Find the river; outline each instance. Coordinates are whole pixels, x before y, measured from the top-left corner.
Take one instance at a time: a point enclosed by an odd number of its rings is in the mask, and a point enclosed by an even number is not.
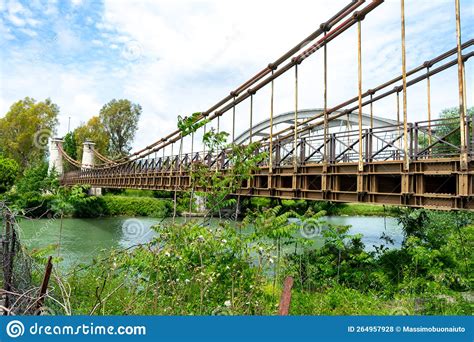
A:
[[[61,234],[61,244],[60,255],[63,260],[60,265],[66,268],[78,263],[90,263],[100,252],[115,248],[126,248],[149,241],[157,234],[151,227],[159,223],[166,223],[167,219],[143,217],[110,217],[106,218],[85,219],[71,218],[64,219]],[[331,216],[323,219],[329,224],[342,225],[350,225],[349,234],[359,233],[363,235],[363,240],[367,250],[372,250],[374,245],[381,245],[380,235],[384,232],[396,241],[393,247],[399,247],[403,238],[402,231],[395,218],[351,216]],[[32,250],[58,243],[60,234],[60,220],[36,219],[27,220],[23,219],[20,223],[20,235],[23,245]],[[217,218],[210,221],[210,225],[215,225],[219,222]],[[181,222],[184,218],[178,218],[177,222]],[[322,238],[316,236],[315,241]]]

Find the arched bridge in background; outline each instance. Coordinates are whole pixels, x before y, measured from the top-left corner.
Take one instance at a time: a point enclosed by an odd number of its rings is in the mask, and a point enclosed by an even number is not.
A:
[[[461,35],[459,0],[453,1],[456,18],[457,45],[439,56],[433,56],[422,64],[410,70],[406,69],[404,2],[401,8],[401,59],[400,74],[372,89],[364,89],[363,84],[361,29],[364,18],[376,10],[384,1],[374,0],[367,3],[363,1],[352,1],[301,42],[197,117],[195,121],[208,120],[196,133],[184,134],[178,129],[128,157],[112,160],[94,151],[93,144],[87,142],[82,162],[74,160],[63,151],[60,139],[52,140],[50,166],[62,170],[62,158],[78,169],[63,174],[61,180],[64,185],[87,184],[94,187],[148,189],[178,191],[189,191],[193,163],[205,163],[211,170],[232,168],[228,149],[211,152],[196,149],[195,135],[202,134],[212,127],[219,132],[224,119],[232,124],[229,137],[234,144],[260,143],[256,153],[265,152],[268,158],[261,162],[252,178],[243,184],[236,193],[247,196],[261,196],[343,202],[373,203],[443,209],[474,209],[473,197],[473,181],[474,125],[466,113],[466,64],[473,55],[473,39],[462,42]],[[357,27],[357,49],[358,93],[339,104],[329,104],[327,100],[327,72],[327,50],[329,43],[353,26]],[[431,77],[452,68],[457,68],[458,80],[455,90],[459,92],[459,117],[448,119],[433,119],[431,115]],[[323,54],[324,86],[324,108],[301,110],[298,96],[301,90],[299,65],[316,53]],[[288,73],[295,80],[291,94],[294,98],[294,111],[278,115],[274,111],[274,89],[280,76]],[[407,104],[410,87],[421,82],[426,83],[426,121],[410,122]],[[263,87],[271,94],[268,103],[268,118],[254,125],[254,99],[262,94]],[[373,103],[387,98],[394,98],[393,120],[374,115]],[[245,105],[250,125],[241,132],[236,132],[236,109]]]

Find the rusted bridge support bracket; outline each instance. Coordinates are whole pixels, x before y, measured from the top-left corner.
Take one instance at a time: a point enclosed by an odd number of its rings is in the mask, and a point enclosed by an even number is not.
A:
[[[461,196],[466,196],[466,198],[469,194],[469,178],[468,173],[463,172],[458,174],[458,195]]]

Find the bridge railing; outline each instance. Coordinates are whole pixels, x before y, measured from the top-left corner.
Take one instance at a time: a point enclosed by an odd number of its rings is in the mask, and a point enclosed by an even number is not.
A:
[[[364,128],[362,132],[362,140],[359,142],[359,130],[354,130],[329,133],[325,143],[323,134],[313,135],[309,134],[298,139],[295,147],[295,141],[291,139],[279,141],[273,146],[273,154],[272,159],[274,167],[292,166],[296,162],[297,166],[322,163],[326,155],[327,162],[332,164],[357,162],[359,158],[359,149],[362,148],[363,162],[403,160],[404,154],[403,124],[372,128]],[[232,162],[229,158],[232,149],[228,148],[223,150],[212,152],[206,151],[177,154],[155,158],[142,159],[105,170],[95,169],[86,169],[67,173],[64,177],[69,178],[103,178],[160,173],[178,173],[187,172],[197,163],[205,165],[211,169],[226,169],[232,167]],[[409,156],[411,160],[434,158],[453,158],[459,156],[461,150],[459,141],[460,137],[458,118],[416,122],[408,125],[408,135],[407,139]],[[468,152],[472,157],[474,143],[472,139],[474,127],[472,123],[472,118],[468,118],[466,126],[468,141]],[[260,145],[255,153],[269,153],[269,145]],[[269,165],[269,157],[258,166],[265,167]]]

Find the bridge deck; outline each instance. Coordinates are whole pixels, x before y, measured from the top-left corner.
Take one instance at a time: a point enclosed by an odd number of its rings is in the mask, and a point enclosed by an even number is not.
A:
[[[290,199],[323,200],[338,202],[350,202],[408,206],[441,209],[474,209],[474,203],[470,200],[473,192],[474,163],[470,162],[468,171],[461,171],[459,159],[447,158],[411,161],[409,172],[403,172],[403,161],[377,161],[365,163],[364,172],[358,172],[358,164],[353,162],[328,164],[327,172],[323,172],[323,164],[317,163],[300,166],[295,173],[292,166],[275,166],[271,175],[268,167],[262,166],[252,179],[239,190],[240,194],[246,196],[263,196]],[[64,185],[87,184],[95,187],[144,189],[178,191],[189,191],[190,178],[188,172],[176,170],[146,171],[136,170],[117,174],[98,173],[94,175],[79,173],[69,173],[61,179]]]

